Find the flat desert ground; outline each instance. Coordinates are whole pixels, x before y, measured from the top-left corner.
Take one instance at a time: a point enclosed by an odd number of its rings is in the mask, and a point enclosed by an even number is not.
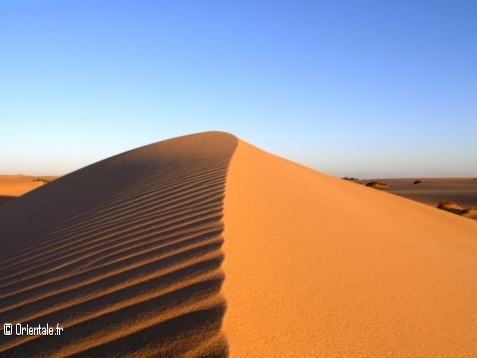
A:
[[[117,155],[73,172],[0,206],[0,322],[12,323],[12,335],[6,325],[0,333],[0,355],[51,357],[77,356],[232,357],[477,357],[477,222],[425,204],[323,174],[266,152],[224,132],[206,132],[159,142]],[[53,327],[51,335],[28,335],[24,327],[46,327]],[[476,206],[460,197],[437,199],[455,201],[464,206]]]
[[[51,181],[59,177],[57,176],[32,176],[17,174],[19,175],[0,175],[0,205],[6,202],[22,195],[45,184],[46,183],[37,179],[42,179]]]
[[[477,220],[477,178],[409,178],[397,179],[393,178],[391,179],[380,179],[358,180],[357,183],[364,184],[374,181],[384,182],[388,184],[388,187],[380,190],[412,200],[428,205],[432,207],[436,208],[440,202],[447,201],[453,202],[465,209],[472,209],[462,216]],[[417,184],[413,183],[418,180],[421,182]]]

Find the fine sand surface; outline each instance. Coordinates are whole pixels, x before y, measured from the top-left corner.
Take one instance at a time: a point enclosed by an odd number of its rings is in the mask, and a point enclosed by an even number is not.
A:
[[[60,324],[64,330],[60,336],[6,336],[0,331],[0,356],[57,356],[262,357],[477,357],[477,222],[374,189],[331,177],[265,152],[226,133],[208,132],[174,139],[139,148],[93,164],[0,206],[0,321],[33,325]]]
[[[0,175],[0,205],[24,194],[28,192],[44,185],[44,182],[35,180],[39,178],[51,181],[58,178],[57,176],[29,176],[18,174],[20,175]]]
[[[226,277],[223,289],[227,302],[227,311],[224,317],[224,329],[232,357],[477,357],[477,222],[370,188],[327,176],[264,152],[240,140],[229,170],[225,196],[224,269]]]

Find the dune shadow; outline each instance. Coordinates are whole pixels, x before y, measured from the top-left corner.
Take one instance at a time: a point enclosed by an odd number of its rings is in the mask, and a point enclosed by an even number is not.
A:
[[[67,356],[109,357],[113,356],[198,357],[226,357],[228,353],[227,341],[221,330],[226,304],[221,292],[224,275],[221,269],[223,258],[223,202],[228,165],[237,145],[237,138],[223,133],[210,132],[161,142],[112,157],[60,178],[9,204],[8,210],[0,208],[0,320],[29,326],[61,325],[65,331],[59,336],[0,335],[0,356],[56,357]]]
[[[0,196],[0,205],[4,204],[12,200],[18,198],[15,196]]]

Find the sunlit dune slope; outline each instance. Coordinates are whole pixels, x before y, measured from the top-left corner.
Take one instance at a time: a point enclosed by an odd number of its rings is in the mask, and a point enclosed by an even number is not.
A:
[[[465,218],[369,188],[324,175],[262,151],[240,140],[228,172],[225,201],[224,262],[225,282],[222,290],[227,302],[227,311],[224,317],[224,329],[232,357],[477,357],[477,223]]]
[[[62,356],[78,354],[97,357],[138,355],[143,356],[224,356],[227,352],[227,343],[220,329],[226,303],[219,291],[225,276],[221,268],[223,257],[221,248],[223,241],[223,198],[227,169],[237,142],[236,138],[225,133],[211,132],[178,138],[143,147],[99,162],[57,180],[23,196],[0,206],[0,322],[33,326],[59,323],[64,330],[61,336],[7,336],[0,332],[0,356]]]

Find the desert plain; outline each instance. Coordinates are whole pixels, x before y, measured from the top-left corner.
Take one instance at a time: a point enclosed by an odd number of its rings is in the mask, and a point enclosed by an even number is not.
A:
[[[3,325],[0,334],[0,355],[50,357],[79,356],[236,357],[477,357],[477,222],[470,217],[435,208],[440,201],[453,201],[466,208],[476,208],[476,179],[422,179],[417,185],[410,179],[389,179],[387,189],[376,189],[323,174],[264,151],[227,133],[206,132],[162,141],[107,158],[45,184],[35,182],[39,187],[0,205],[0,323],[11,323],[14,328],[10,336]],[[15,326],[60,326],[61,335],[16,335]],[[0,176],[0,196],[14,197],[21,192],[5,190],[8,177]]]
[[[16,175],[0,175],[0,205],[4,203],[20,196],[47,183],[47,181],[51,181],[59,177],[57,176],[34,176],[18,174]]]
[[[456,210],[448,210],[465,217],[477,220],[477,178],[393,178],[389,179],[380,179],[354,180],[359,184],[366,184],[374,181],[387,183],[387,187],[381,190],[386,192],[437,208],[441,202],[449,202],[457,204],[457,206],[467,211],[463,213]]]

